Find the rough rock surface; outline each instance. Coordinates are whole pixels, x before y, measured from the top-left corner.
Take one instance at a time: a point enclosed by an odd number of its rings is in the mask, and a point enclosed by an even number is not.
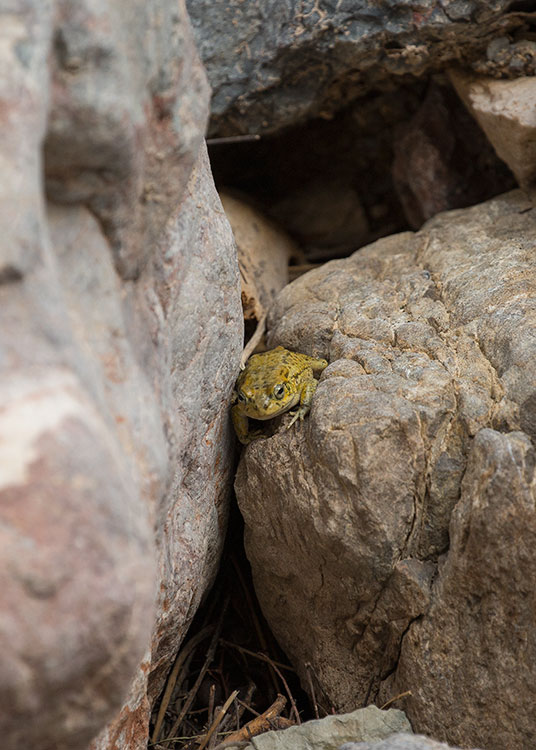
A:
[[[314,116],[328,117],[347,102],[404,75],[420,75],[457,61],[485,57],[487,42],[524,22],[518,14],[506,14],[512,0],[421,0],[415,3],[402,0],[365,0],[361,2],[322,0],[261,0],[255,3],[236,0],[215,3],[211,0],[189,0],[188,5],[199,49],[213,89],[211,133],[228,136],[236,132],[269,133]]]
[[[305,722],[304,724],[280,731],[270,731],[253,738],[251,743],[243,750],[308,750],[313,747],[317,750],[337,750],[343,742],[368,740],[375,742],[398,732],[411,732],[411,727],[403,712],[395,709],[380,711],[375,705],[349,713],[329,716],[322,719]]]
[[[0,187],[0,515],[0,666],[3,713],[0,722],[3,749],[83,750],[132,693],[121,714],[94,747],[144,747],[151,700],[213,574],[225,524],[229,466],[226,405],[241,351],[239,281],[232,235],[213,186],[204,149],[200,151],[208,103],[207,85],[189,33],[184,5],[173,3],[26,1],[4,5],[0,14],[0,57],[6,72],[0,83],[2,181]],[[43,182],[56,202],[44,204]]]
[[[421,735],[395,734],[384,740],[377,742],[367,742],[347,743],[340,747],[339,750],[460,750],[452,746],[441,743]]]
[[[456,89],[470,111],[479,123],[501,159],[510,167],[521,187],[535,193],[536,189],[536,116],[533,105],[536,92],[536,77],[522,77],[513,81],[503,81],[452,70],[450,76]]]
[[[535,596],[531,580],[536,573],[535,450],[529,436],[523,432],[502,433],[484,428],[475,437],[462,485],[461,498],[454,511],[450,526],[451,542],[448,556],[441,571],[431,608],[426,617],[412,626],[404,639],[393,688],[411,685],[413,698],[405,705],[419,729],[464,745],[470,737],[487,749],[534,747],[535,742],[534,709],[536,698],[534,679],[534,657],[536,650],[534,627]]]
[[[485,57],[475,61],[471,66],[475,73],[499,79],[503,78],[516,79],[522,76],[534,76],[536,72],[536,44],[531,33],[524,35],[522,31],[519,35],[494,37],[488,44]],[[525,16],[526,20],[530,23],[530,16]]]
[[[536,324],[535,211],[518,190],[478,206],[438,215],[417,234],[407,233],[383,239],[345,260],[333,261],[299,278],[279,294],[270,319],[268,343],[328,358],[310,413],[302,425],[249,445],[242,455],[235,484],[246,527],[246,546],[260,603],[275,634],[304,677],[306,661],[311,663],[321,688],[337,708],[345,710],[411,690],[404,704],[414,729],[444,740],[490,748],[524,748],[536,742],[533,718],[536,648],[530,623],[535,600],[531,586],[536,562],[534,498],[530,440],[536,435],[536,345],[532,333]]]
[[[212,180],[204,146],[184,194],[161,239],[159,256],[151,273],[143,274],[137,285],[148,300],[151,317],[149,331],[155,351],[148,340],[138,342],[138,350],[152,353],[152,372],[155,388],[163,407],[161,418],[166,435],[168,462],[167,485],[156,508],[156,535],[158,570],[158,594],[150,660],[144,662],[141,670],[148,673],[146,692],[134,684],[134,691],[118,719],[105,732],[95,749],[107,750],[121,737],[118,747],[145,748],[149,714],[147,710],[159,695],[172,662],[203,595],[215,576],[225,533],[233,457],[234,439],[228,416],[228,407],[242,348],[242,311],[240,301],[240,284],[234,239]]]

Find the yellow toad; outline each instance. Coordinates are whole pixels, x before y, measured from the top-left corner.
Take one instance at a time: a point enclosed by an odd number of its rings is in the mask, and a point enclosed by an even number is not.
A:
[[[290,410],[295,405],[299,404],[288,425],[289,428],[297,419],[302,420],[310,410],[312,399],[317,387],[318,382],[313,376],[313,371],[321,371],[329,364],[323,359],[317,359],[303,354],[292,352],[279,346],[272,350],[253,355],[249,359],[244,370],[237,379],[233,396],[232,419],[236,433],[241,443],[245,444],[264,436],[260,430],[248,432],[248,418],[259,420],[270,419]]]

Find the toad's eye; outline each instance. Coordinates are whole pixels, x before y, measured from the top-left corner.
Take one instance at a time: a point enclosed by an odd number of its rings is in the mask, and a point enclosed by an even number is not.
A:
[[[243,392],[239,391],[237,396],[239,402],[244,403],[246,402],[246,398]]]
[[[285,386],[282,384],[278,384],[274,387],[273,392],[275,398],[280,399],[285,395]]]

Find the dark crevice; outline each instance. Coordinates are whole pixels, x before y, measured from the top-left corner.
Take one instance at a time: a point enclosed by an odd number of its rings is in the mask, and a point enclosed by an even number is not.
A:
[[[508,9],[510,13],[520,12],[525,13],[536,13],[536,0],[520,0],[512,3]]]
[[[182,642],[181,650],[208,627],[218,625],[220,632],[212,661],[191,705],[192,712],[185,719],[177,733],[182,737],[180,744],[172,743],[168,746],[194,750],[198,745],[193,737],[206,731],[210,690],[214,685],[215,701],[220,703],[235,689],[239,690],[238,699],[246,700],[251,709],[260,713],[273,703],[279,692],[287,697],[285,685],[262,657],[266,655],[278,665],[289,665],[289,660],[278,644],[263,616],[254,590],[250,566],[243,545],[244,523],[235,502],[231,510],[226,541],[219,572],[211,591],[206,596]],[[164,719],[161,738],[167,737],[176,719],[185,696],[195,683],[203,667],[210,642],[208,637],[200,645],[189,665],[181,672],[182,688],[174,692]],[[303,688],[294,669],[280,668],[281,672],[296,702],[302,722],[314,718],[313,704]],[[318,686],[317,703],[322,715],[330,714],[331,707]],[[164,692],[163,686],[161,696],[155,705],[152,720],[153,728]],[[149,678],[161,684],[163,675],[155,673]],[[282,716],[290,717],[290,705],[288,700]],[[252,712],[245,712],[243,723],[253,718]]]
[[[21,281],[23,278],[23,274],[20,269],[8,264],[0,268],[0,285],[13,283]]]
[[[380,676],[374,696],[370,695],[368,697],[370,702],[376,703],[378,699],[378,694],[383,683],[397,672],[399,663],[400,661],[403,643],[405,637],[414,623],[422,619],[423,615],[421,614],[414,618],[410,619],[406,627],[400,636],[399,640],[397,656],[395,658],[391,667]]]
[[[473,205],[515,187],[512,175],[499,158],[444,76],[438,75],[427,80],[404,78],[398,88],[372,90],[329,119],[318,118],[253,141],[215,143],[209,148],[212,167],[217,186],[234,192],[269,215],[293,237],[311,262],[321,262],[336,257],[344,257],[381,237],[416,228],[438,211]]]

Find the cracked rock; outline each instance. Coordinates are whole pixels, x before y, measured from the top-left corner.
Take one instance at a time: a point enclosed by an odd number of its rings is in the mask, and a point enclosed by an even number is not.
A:
[[[536,214],[519,190],[477,206],[438,215],[415,234],[409,232],[383,239],[345,259],[331,262],[297,279],[278,295],[269,319],[268,343],[328,359],[309,415],[302,424],[251,444],[243,451],[236,479],[238,501],[245,520],[246,546],[261,607],[278,639],[304,679],[308,662],[326,701],[342,711],[412,690],[404,704],[415,730],[467,746],[523,748],[535,743],[532,715],[536,646],[529,627],[536,556],[530,439],[535,437],[536,279],[532,250],[536,241]]]

